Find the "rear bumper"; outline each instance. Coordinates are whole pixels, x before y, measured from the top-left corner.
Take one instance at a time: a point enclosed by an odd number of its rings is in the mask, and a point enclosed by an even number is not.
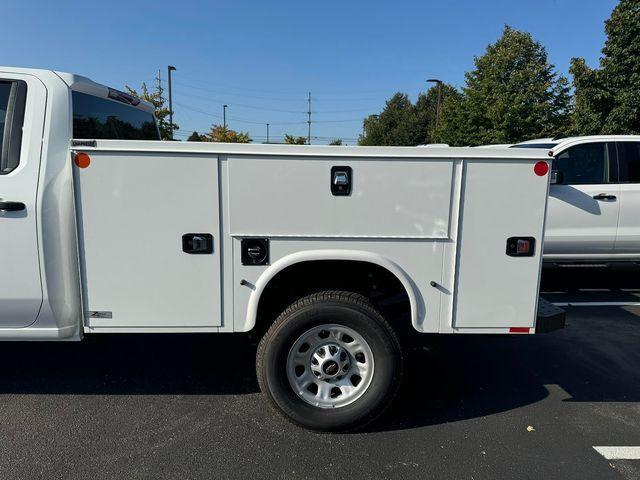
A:
[[[535,333],[546,333],[565,328],[566,314],[564,310],[539,297]]]

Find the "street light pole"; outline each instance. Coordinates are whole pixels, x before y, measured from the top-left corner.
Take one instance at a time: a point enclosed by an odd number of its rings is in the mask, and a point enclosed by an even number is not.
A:
[[[311,146],[311,122],[312,124],[311,117],[311,92],[309,92],[308,95],[308,113],[307,111],[308,117],[308,122],[307,120],[308,127],[307,144]]]
[[[443,82],[438,79],[428,79],[427,82],[430,83],[436,83],[438,88],[437,93],[436,117],[435,124],[435,128],[437,129],[439,125],[440,115],[441,110],[442,92],[442,88]]]
[[[228,107],[228,105],[224,104],[223,107],[223,126],[226,131],[227,126],[226,119],[226,110]]]
[[[266,142],[268,145],[269,141],[269,123],[266,123]]]
[[[176,68],[170,65],[168,68],[168,85],[169,107],[169,112],[170,134],[170,140],[174,140],[174,129],[173,118],[172,95],[172,77],[171,72],[176,70]]]

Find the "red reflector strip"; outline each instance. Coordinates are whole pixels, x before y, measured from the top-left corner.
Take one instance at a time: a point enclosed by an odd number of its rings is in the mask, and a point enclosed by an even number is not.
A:
[[[509,329],[509,333],[528,333],[530,332],[530,328],[528,327],[510,327]]]

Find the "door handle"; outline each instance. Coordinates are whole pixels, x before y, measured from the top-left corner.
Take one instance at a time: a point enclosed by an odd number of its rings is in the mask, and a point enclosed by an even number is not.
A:
[[[616,200],[618,198],[614,195],[610,195],[602,193],[594,196],[592,197],[597,200],[612,201]]]
[[[20,202],[4,201],[0,201],[0,211],[21,211],[25,209],[26,207],[24,203]]]

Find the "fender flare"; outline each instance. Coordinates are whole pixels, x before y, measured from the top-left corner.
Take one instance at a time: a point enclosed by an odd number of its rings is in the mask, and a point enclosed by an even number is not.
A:
[[[245,331],[253,329],[256,323],[259,303],[263,292],[272,279],[280,272],[293,265],[311,261],[334,260],[356,261],[375,264],[385,269],[395,276],[403,286],[409,298],[412,325],[416,326],[423,309],[415,284],[401,267],[393,261],[379,254],[358,250],[312,250],[293,253],[282,258],[273,263],[261,274],[252,290],[248,303],[245,321]]]

